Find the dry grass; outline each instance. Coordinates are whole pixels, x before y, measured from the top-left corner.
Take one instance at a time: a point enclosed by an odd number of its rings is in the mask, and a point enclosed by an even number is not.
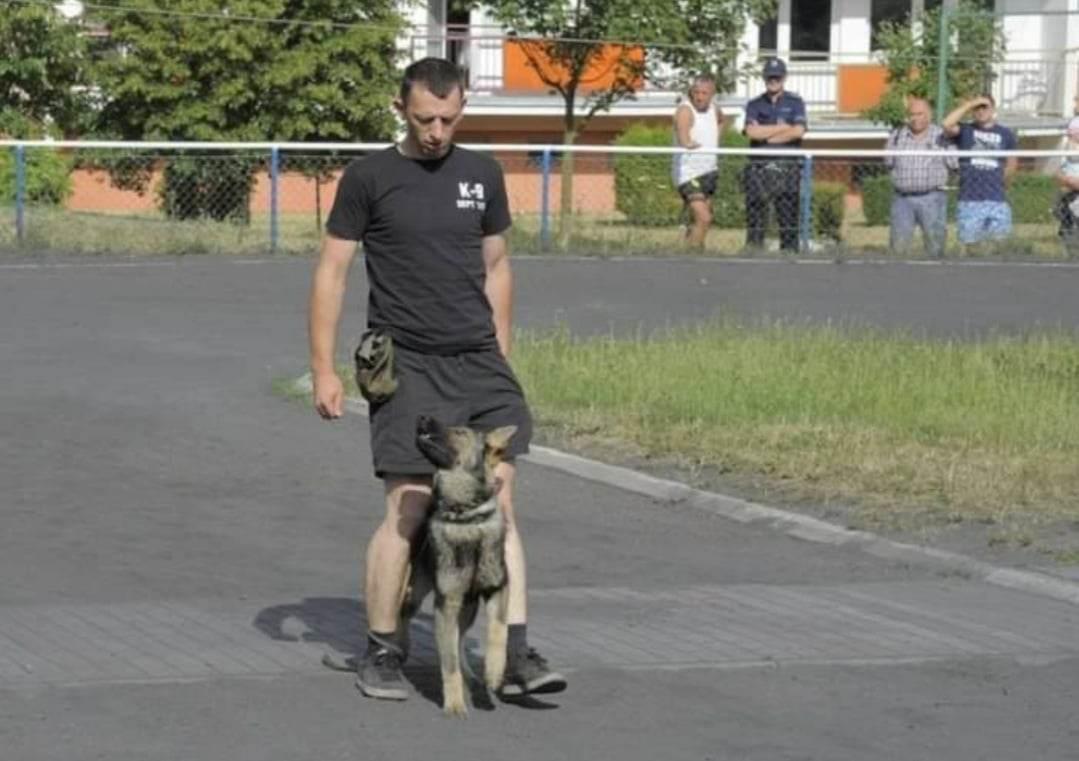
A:
[[[148,255],[219,254],[264,254],[270,252],[270,223],[268,214],[255,214],[248,225],[208,221],[173,221],[156,212],[124,214],[68,211],[51,208],[34,208],[27,210],[27,238],[22,247],[26,251],[61,251],[67,253]],[[627,224],[616,215],[578,215],[574,220],[572,234],[565,249],[557,246],[557,220],[552,220],[551,246],[544,252],[540,239],[540,221],[537,215],[518,214],[511,232],[512,249],[521,254],[541,253],[604,256],[685,256],[681,229],[676,225],[653,227]],[[816,244],[813,254],[828,257],[888,256],[888,227],[868,227],[853,218],[844,225],[842,244]],[[1053,225],[1017,225],[1013,238],[1001,245],[998,253],[1011,257],[1059,259],[1063,254]],[[283,214],[279,216],[278,253],[311,254],[318,250],[319,234],[314,214]],[[745,230],[712,228],[704,251],[694,255],[722,257],[742,254]],[[14,212],[10,208],[0,213],[0,248],[16,249]],[[960,255],[953,231],[949,244],[952,255]],[[921,256],[921,251],[916,247],[912,255]]]

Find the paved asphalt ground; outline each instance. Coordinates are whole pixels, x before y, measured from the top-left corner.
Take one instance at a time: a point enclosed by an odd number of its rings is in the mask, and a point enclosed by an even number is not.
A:
[[[153,261],[0,261],[0,759],[72,761],[414,759],[730,759],[852,761],[911,759],[1075,760],[1079,746],[1079,606],[845,548],[805,542],[757,524],[740,524],[681,503],[664,502],[527,462],[521,466],[519,503],[530,562],[531,639],[570,679],[569,691],[524,705],[479,706],[466,723],[441,717],[427,616],[418,621],[418,650],[409,672],[418,693],[405,705],[364,701],[348,678],[318,665],[325,648],[347,653],[359,646],[364,621],[358,597],[361,550],[380,513],[379,487],[370,474],[365,419],[355,415],[331,425],[272,392],[273,379],[299,375],[306,363],[304,314],[310,262],[248,262],[191,258]],[[726,313],[844,320],[960,335],[1043,326],[1079,327],[1079,267],[794,264],[765,262],[523,261],[518,263],[518,323],[538,327],[562,321],[578,332],[646,330]],[[360,330],[363,281],[356,268],[346,335]]]

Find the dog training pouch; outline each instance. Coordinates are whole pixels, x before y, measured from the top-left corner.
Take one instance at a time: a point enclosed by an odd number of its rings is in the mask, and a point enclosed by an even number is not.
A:
[[[371,403],[378,404],[387,401],[396,391],[398,384],[394,367],[394,349],[391,337],[379,329],[368,329],[362,336],[354,355],[356,370],[356,382],[363,397]]]

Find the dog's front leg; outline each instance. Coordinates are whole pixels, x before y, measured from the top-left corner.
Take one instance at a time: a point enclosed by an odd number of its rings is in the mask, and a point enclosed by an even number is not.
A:
[[[496,692],[501,688],[505,672],[507,653],[507,622],[508,588],[503,586],[487,598],[485,606],[487,623],[486,649],[484,659],[485,682],[489,690]]]
[[[443,689],[443,710],[445,714],[458,717],[468,716],[465,701],[463,679],[460,666],[459,622],[460,610],[460,601],[451,602],[444,597],[436,601],[435,612],[435,632],[440,664]]]

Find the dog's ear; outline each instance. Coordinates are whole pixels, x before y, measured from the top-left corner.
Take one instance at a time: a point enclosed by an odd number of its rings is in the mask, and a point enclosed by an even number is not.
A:
[[[484,438],[485,446],[488,451],[494,452],[501,454],[507,447],[511,438],[517,430],[517,426],[513,425],[509,425],[494,429],[486,433]]]

